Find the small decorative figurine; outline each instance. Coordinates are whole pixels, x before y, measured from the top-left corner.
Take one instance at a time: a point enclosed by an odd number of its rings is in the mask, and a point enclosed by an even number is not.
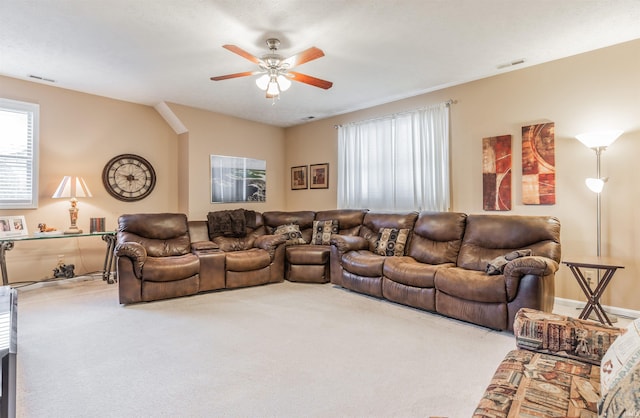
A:
[[[46,227],[48,226],[44,223],[39,223],[38,226],[39,231],[42,232],[51,232],[56,231],[56,228],[52,227]]]
[[[75,275],[74,270],[75,266],[76,265],[72,264],[67,265],[63,264],[58,265],[53,271],[53,274],[55,278],[73,278]]]

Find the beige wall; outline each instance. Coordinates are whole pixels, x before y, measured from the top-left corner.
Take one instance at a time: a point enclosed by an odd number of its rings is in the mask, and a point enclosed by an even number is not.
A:
[[[337,208],[336,189],[337,167],[337,132],[331,119],[289,128],[286,131],[286,164],[289,169],[286,185],[286,206],[288,210],[322,210],[333,209]],[[305,189],[291,190],[291,179],[290,171],[291,167],[316,164],[329,163],[328,189]]]
[[[180,149],[188,155],[181,158],[180,185],[188,184],[188,193],[180,192],[180,196],[188,196],[188,204],[184,211],[190,219],[206,219],[207,212],[242,207],[262,212],[269,210],[282,210],[285,206],[284,190],[282,186],[285,181],[285,169],[284,129],[176,104],[168,104],[170,108],[189,132],[180,136],[180,141],[189,140],[186,149]],[[266,160],[267,176],[267,199],[265,203],[219,204],[210,204],[210,155],[222,155]]]
[[[47,85],[0,76],[0,97],[40,104],[40,139],[39,208],[32,210],[2,210],[0,215],[25,215],[29,232],[34,232],[41,221],[64,231],[69,225],[68,200],[50,198],[64,174],[84,176],[94,197],[80,200],[78,226],[88,233],[90,217],[105,217],[108,229],[115,230],[118,216],[123,213],[177,211],[177,137],[156,111],[151,107],[76,92]],[[10,281],[38,280],[49,276],[57,263],[57,254],[65,255],[66,264],[75,264],[77,272],[101,270],[106,248],[105,243],[97,237],[60,239],[34,242],[17,242],[13,250],[6,252]],[[122,202],[111,197],[103,187],[101,177],[103,167],[112,157],[123,153],[138,154],[150,161],[157,173],[157,184],[149,197],[138,202],[130,203]]]
[[[337,134],[334,125],[351,122],[411,109],[451,99],[458,100],[451,110],[453,210],[468,213],[482,213],[481,142],[483,137],[510,134],[513,139],[513,210],[505,213],[552,215],[558,217],[562,224],[563,255],[565,259],[583,255],[596,255],[596,197],[584,185],[585,177],[596,177],[596,154],[574,139],[577,133],[602,129],[621,129],[626,132],[602,155],[602,174],[611,178],[602,194],[603,254],[618,257],[626,267],[615,275],[603,298],[603,304],[640,311],[640,265],[638,237],[640,233],[640,223],[634,215],[634,208],[640,207],[640,189],[637,184],[638,175],[634,168],[640,151],[640,65],[640,40],[548,63],[524,69],[372,108],[310,123],[286,130],[286,163],[288,167],[326,161],[330,163],[332,180],[336,178]],[[555,121],[556,159],[556,204],[549,206],[526,206],[521,204],[521,127],[542,121]],[[286,192],[287,210],[336,207],[336,182],[331,180],[329,191],[307,190]],[[569,299],[584,300],[582,293],[566,266],[562,266],[556,277],[556,296]]]

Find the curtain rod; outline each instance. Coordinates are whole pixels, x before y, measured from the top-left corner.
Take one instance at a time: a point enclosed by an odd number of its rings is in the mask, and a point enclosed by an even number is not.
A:
[[[360,123],[373,121],[403,115],[416,111],[425,110],[431,107],[436,106],[443,104],[447,106],[451,106],[453,104],[457,104],[458,101],[454,99],[449,99],[447,101],[431,105],[418,108],[411,110],[400,112],[382,116],[369,119],[362,120],[360,121],[347,123],[347,125],[350,124]],[[334,128],[337,129],[343,126],[345,126],[342,124],[338,125],[334,125]]]

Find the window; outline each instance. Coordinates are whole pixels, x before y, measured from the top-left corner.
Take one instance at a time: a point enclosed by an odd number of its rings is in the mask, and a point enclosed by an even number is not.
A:
[[[447,211],[450,207],[449,142],[449,103],[444,103],[427,108],[339,127],[338,162],[338,208],[367,208],[373,210],[417,210]]]
[[[38,139],[39,105],[0,98],[0,209],[18,209],[37,208],[38,200]]]

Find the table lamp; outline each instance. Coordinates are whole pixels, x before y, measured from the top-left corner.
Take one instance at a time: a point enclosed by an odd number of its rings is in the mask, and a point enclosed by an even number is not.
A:
[[[78,216],[77,197],[93,197],[85,181],[82,177],[72,176],[64,176],[58,187],[52,197],[53,198],[70,198],[71,206],[69,209],[70,220],[71,224],[68,230],[64,231],[64,234],[79,234],[84,232],[76,226]]]

